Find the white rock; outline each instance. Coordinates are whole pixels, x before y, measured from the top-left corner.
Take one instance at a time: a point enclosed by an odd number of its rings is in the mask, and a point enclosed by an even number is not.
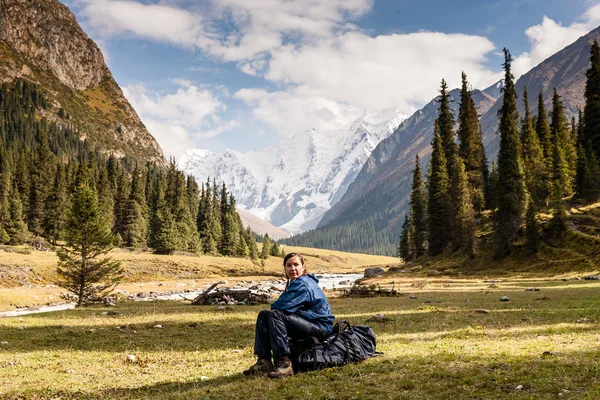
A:
[[[206,376],[201,376],[200,379],[202,381],[203,381],[210,379]]]
[[[136,356],[132,354],[128,354],[127,357],[127,361],[132,363],[136,363],[137,362],[137,358]]]
[[[523,385],[519,385],[514,389],[517,390],[522,390],[523,389]]]
[[[157,324],[153,326],[153,328],[160,329],[164,328],[163,327],[162,325],[158,324]]]
[[[69,369],[64,372],[66,373],[70,373],[68,374],[72,373],[74,373],[77,372],[73,369]]]

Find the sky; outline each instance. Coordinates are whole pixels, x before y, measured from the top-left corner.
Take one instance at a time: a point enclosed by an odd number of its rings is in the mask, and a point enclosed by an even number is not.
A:
[[[338,129],[363,115],[365,111],[395,107],[408,116],[437,96],[441,80],[445,79],[451,88],[459,87],[461,72],[465,71],[473,88],[484,89],[502,78],[502,47],[508,48],[514,57],[513,68],[516,78],[591,30],[600,25],[600,0],[156,0],[61,0],[74,12],[83,29],[101,48],[108,66],[124,94],[168,156],[179,158],[189,149],[204,149],[216,152],[232,149],[243,153],[258,150],[310,129],[325,133]]]

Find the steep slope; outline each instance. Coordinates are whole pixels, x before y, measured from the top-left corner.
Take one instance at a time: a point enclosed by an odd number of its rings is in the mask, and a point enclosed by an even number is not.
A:
[[[392,108],[376,112],[367,112],[360,118],[339,130],[331,132],[306,131],[279,144],[257,152],[241,153],[229,150],[220,155],[202,150],[189,151],[181,163],[185,171],[204,181],[208,177],[214,177],[219,181],[224,181],[236,197],[238,206],[278,227],[297,233],[315,227],[324,213],[343,196],[349,185],[355,178],[365,161],[379,142],[389,136],[405,117],[396,109]]]
[[[369,218],[375,213],[387,213],[381,217],[391,219],[390,223],[381,221],[382,226],[393,228],[396,224],[397,215],[403,208],[409,194],[411,174],[414,167],[415,154],[419,154],[424,172],[429,160],[434,121],[437,116],[438,100],[434,99],[422,109],[418,111],[402,123],[392,136],[381,142],[379,146],[375,149],[354,181],[350,186],[342,200],[324,215],[319,227],[331,224],[338,225],[343,224],[345,220],[350,223],[356,222],[358,218],[364,217]],[[483,91],[477,90],[473,92],[473,98],[480,113],[484,113],[492,106],[496,99],[492,96],[500,82]],[[457,114],[460,94],[460,90],[456,89],[450,92],[453,111]]]
[[[429,159],[430,145],[433,122],[437,108],[435,104],[430,103],[424,109],[420,110],[404,122],[393,135],[378,146],[342,199],[322,219],[318,229],[292,241],[299,240],[304,245],[313,245],[315,241],[322,241],[324,237],[330,237],[343,231],[352,231],[353,227],[365,225],[375,226],[375,233],[378,249],[385,248],[391,255],[394,251],[400,229],[399,224],[400,215],[406,210],[406,204],[410,191],[410,172],[413,168],[414,155],[418,153],[422,158],[422,167],[425,171]],[[565,105],[565,109],[569,117],[576,114],[584,102],[585,72],[588,67],[590,45],[594,39],[600,39],[600,29],[595,29],[572,44],[549,58],[520,78],[515,85],[520,95],[526,85],[530,94],[530,109],[537,110],[537,94],[541,89],[546,105],[550,105],[553,88],[556,87]],[[499,138],[497,134],[498,119],[496,114],[501,105],[501,95],[494,104],[486,103],[479,105],[480,121],[484,135],[488,161],[495,159],[498,151]],[[495,85],[483,91],[478,101],[484,96],[487,100],[501,94]],[[373,251],[375,244],[367,244],[359,248],[363,251]],[[523,105],[519,101],[519,108],[523,111]],[[451,93],[456,99],[456,91]],[[346,250],[351,247],[339,247]]]
[[[287,231],[280,228],[276,227],[268,222],[259,218],[245,210],[238,208],[237,207],[237,211],[245,227],[250,227],[252,231],[259,235],[263,235],[268,234],[272,239],[279,240],[291,236],[291,233]]]
[[[76,127],[82,140],[86,138],[103,149],[119,155],[128,155],[136,159],[165,163],[161,148],[147,130],[123,95],[105,63],[101,52],[94,42],[82,31],[74,16],[67,7],[55,0],[0,0],[0,81],[6,81],[21,78],[34,82],[47,91],[46,96],[50,101],[51,107],[44,116],[59,123]]]
[[[589,66],[590,47],[594,40],[600,40],[600,28],[596,28],[573,43],[550,57],[517,80],[515,86],[518,94],[522,96],[524,87],[528,87],[530,107],[533,113],[537,113],[538,95],[541,90],[546,108],[550,113],[553,91],[555,87],[563,102],[568,119],[573,116],[577,117],[580,107],[583,107],[585,101],[584,96],[586,77],[585,73]],[[480,121],[484,135],[484,141],[488,155],[488,159],[496,159],[499,143],[499,136],[497,135],[498,123],[497,113],[502,103],[500,98],[489,111],[482,116]],[[519,112],[525,111],[521,96],[518,100]]]

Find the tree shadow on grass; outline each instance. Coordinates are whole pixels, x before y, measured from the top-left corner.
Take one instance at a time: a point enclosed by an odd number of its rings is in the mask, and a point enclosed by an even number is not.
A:
[[[510,356],[476,357],[467,357],[450,360],[436,354],[429,356],[417,356],[379,357],[357,364],[300,374],[284,380],[268,380],[265,376],[248,378],[238,374],[223,376],[206,380],[198,378],[184,383],[169,381],[133,388],[111,387],[99,392],[59,391],[51,393],[38,391],[28,393],[32,398],[95,399],[304,399],[379,399],[383,398],[406,399],[508,399],[518,398],[537,399],[556,399],[558,393],[566,394],[565,398],[596,399],[600,390],[600,367],[594,362],[600,354],[599,350],[566,352],[549,358],[514,357]],[[8,393],[8,398],[23,398],[23,394],[16,391]]]

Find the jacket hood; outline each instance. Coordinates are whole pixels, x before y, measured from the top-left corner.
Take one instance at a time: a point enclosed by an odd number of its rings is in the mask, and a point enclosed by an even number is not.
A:
[[[307,276],[312,279],[317,283],[319,282],[319,280],[314,274],[310,273],[305,276]]]

